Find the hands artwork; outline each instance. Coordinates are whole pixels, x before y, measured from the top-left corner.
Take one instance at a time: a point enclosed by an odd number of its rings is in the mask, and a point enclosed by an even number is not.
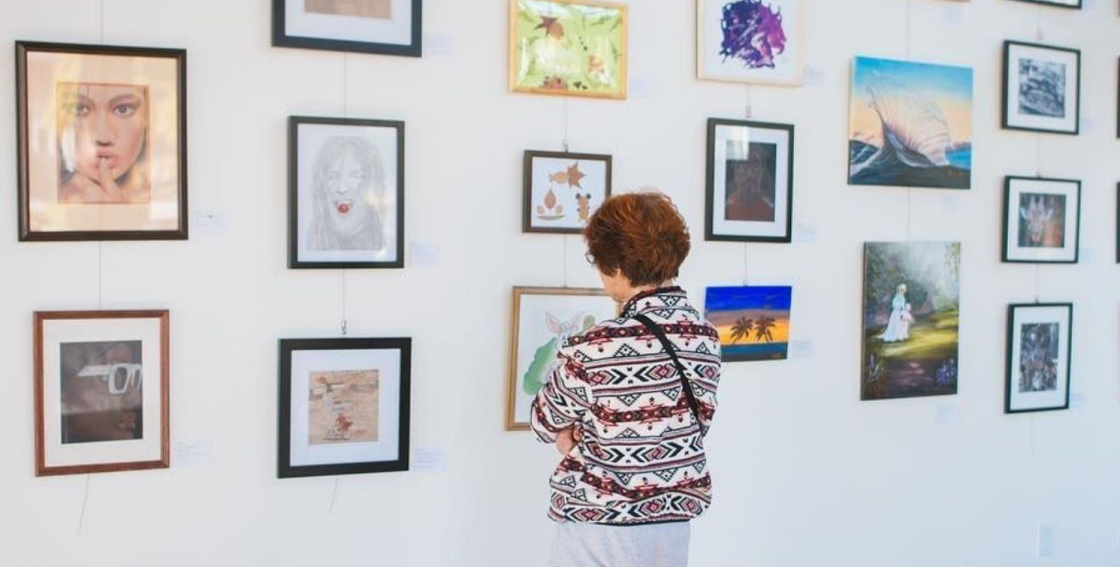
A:
[[[582,439],[582,431],[574,425],[563,430],[558,434],[555,445],[560,454],[564,456],[568,455],[578,444]]]
[[[75,173],[70,179],[68,184],[75,201],[81,203],[117,203],[125,201],[122,191],[113,175],[108,159],[99,159],[98,170],[98,179],[92,179],[81,173]]]

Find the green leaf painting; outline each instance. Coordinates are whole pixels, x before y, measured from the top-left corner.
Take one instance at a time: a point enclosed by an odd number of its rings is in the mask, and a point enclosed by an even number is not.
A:
[[[555,0],[513,0],[515,15],[511,20],[511,78],[513,91],[609,98],[625,98],[626,84],[626,6],[593,2],[571,2]]]

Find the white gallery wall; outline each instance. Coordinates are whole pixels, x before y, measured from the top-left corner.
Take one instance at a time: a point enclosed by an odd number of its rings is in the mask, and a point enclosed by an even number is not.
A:
[[[1116,138],[1120,16],[1113,0],[1086,0],[1083,12],[1007,0],[807,0],[807,84],[797,90],[696,81],[694,0],[630,0],[630,99],[616,102],[510,94],[507,83],[507,0],[429,0],[424,3],[425,53],[422,59],[272,48],[269,0],[5,0],[0,6],[0,431],[0,565],[31,565],[544,566],[553,529],[545,514],[554,450],[524,434],[503,431],[511,285],[597,285],[579,237],[521,234],[521,157],[525,149],[558,150],[567,135],[573,151],[613,154],[616,192],[653,184],[674,198],[694,231],[694,247],[680,280],[699,305],[708,284],[793,284],[792,359],[729,365],[722,381],[721,408],[707,445],[715,483],[715,507],[693,526],[692,566],[1102,567],[1120,565],[1120,270],[1116,262],[1116,185],[1120,178],[1120,143]],[[16,39],[187,48],[190,240],[185,242],[17,243],[13,44]],[[171,310],[171,470],[36,479],[33,466],[32,311],[107,308]],[[344,308],[351,336],[413,337],[412,473],[276,480],[277,339],[338,336]],[[407,269],[293,272],[286,268],[286,120],[289,115],[340,116],[406,121]],[[975,67],[974,171],[970,192],[846,185],[849,72],[856,54]],[[962,241],[960,384],[956,397],[859,402],[862,242],[909,239]],[[708,117],[744,118],[748,100],[755,119],[797,125],[794,243],[777,245],[702,242],[705,124]],[[1070,411],[1004,416],[1006,304],[1036,299],[1075,302]],[[1074,138],[999,129],[1002,41],[1039,40],[1083,50],[1082,134]],[[1083,180],[1081,263],[1069,267],[1000,264],[1002,177],[1035,174]]]

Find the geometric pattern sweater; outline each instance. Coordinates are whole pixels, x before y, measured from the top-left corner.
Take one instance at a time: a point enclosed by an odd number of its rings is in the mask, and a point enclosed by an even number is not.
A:
[[[702,443],[717,407],[716,392],[721,372],[721,357],[718,333],[689,303],[686,295],[678,286],[640,293],[629,301],[618,318],[600,323],[581,335],[569,338],[558,352],[558,364],[531,405],[531,426],[541,442],[554,443],[560,430],[574,426],[582,431],[582,440],[560,462],[551,478],[551,520],[620,525],[686,521],[701,515],[711,503],[711,480]],[[655,335],[633,316],[639,313],[646,315],[663,330],[676,349],[701,412],[698,421],[682,391],[679,371]]]

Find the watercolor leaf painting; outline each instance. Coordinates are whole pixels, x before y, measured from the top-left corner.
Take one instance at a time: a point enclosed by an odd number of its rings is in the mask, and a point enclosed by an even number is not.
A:
[[[511,21],[511,85],[514,91],[610,98],[625,98],[626,82],[626,6],[592,2],[573,2],[550,0],[513,0],[514,17]]]

